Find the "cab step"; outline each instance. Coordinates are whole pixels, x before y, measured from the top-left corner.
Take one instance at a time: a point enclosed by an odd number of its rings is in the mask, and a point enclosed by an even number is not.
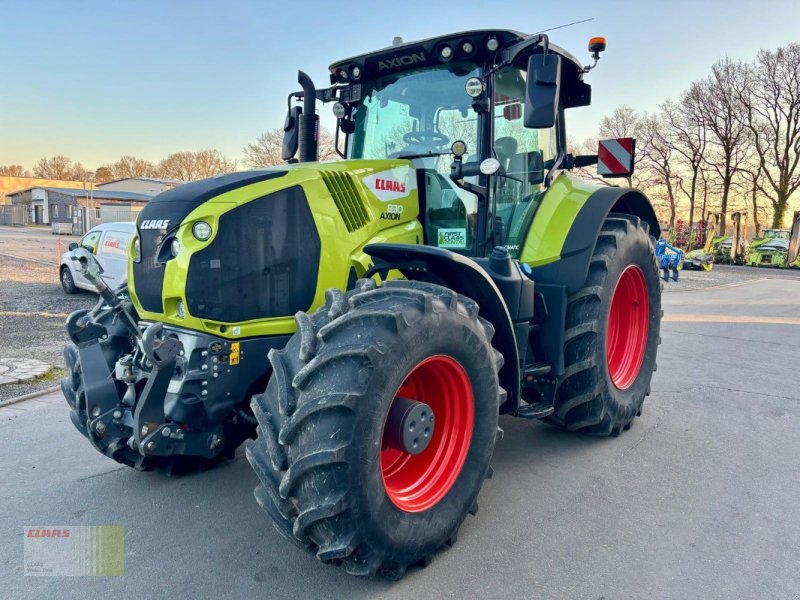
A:
[[[516,415],[518,417],[528,419],[541,419],[551,415],[554,411],[554,405],[545,401],[541,401],[530,404],[523,405],[517,410]]]
[[[537,378],[549,374],[551,371],[551,365],[547,363],[536,363],[525,368],[523,372],[523,377],[526,379],[530,377]]]

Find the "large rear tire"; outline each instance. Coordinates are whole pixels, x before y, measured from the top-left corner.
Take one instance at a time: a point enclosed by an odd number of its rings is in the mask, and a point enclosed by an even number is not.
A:
[[[504,395],[497,378],[503,357],[491,347],[492,326],[478,317],[478,304],[441,286],[411,281],[391,281],[378,288],[372,280],[361,280],[351,292],[328,290],[326,305],[310,316],[300,312],[296,317],[298,330],[283,350],[270,352],[273,373],[265,393],[253,397],[252,407],[259,424],[257,439],[247,449],[248,458],[261,482],[254,494],[280,533],[324,562],[343,566],[349,574],[361,575],[380,573],[395,580],[412,564],[426,563],[441,546],[453,543],[466,514],[477,510],[476,498],[487,475],[497,432],[498,409]],[[406,452],[390,440],[396,406],[410,400],[422,404],[421,419],[408,423],[411,446],[423,440],[433,412],[433,426],[427,447],[419,453]]]
[[[613,213],[605,221],[596,244],[584,287],[568,299],[565,338],[565,373],[559,384],[556,396],[555,411],[548,421],[567,429],[599,436],[618,435],[621,431],[629,429],[634,418],[640,414],[643,401],[650,392],[650,382],[656,367],[657,348],[660,342],[661,300],[662,285],[652,243],[645,223],[635,216]]]

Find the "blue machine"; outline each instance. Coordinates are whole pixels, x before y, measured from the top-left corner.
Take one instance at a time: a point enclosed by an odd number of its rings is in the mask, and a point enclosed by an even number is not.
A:
[[[662,276],[665,281],[669,281],[670,277],[670,271],[672,271],[672,281],[678,281],[679,277],[679,271],[682,265],[684,253],[679,249],[671,245],[666,240],[660,239],[656,241],[655,250],[655,254],[659,264],[659,267],[662,271]]]

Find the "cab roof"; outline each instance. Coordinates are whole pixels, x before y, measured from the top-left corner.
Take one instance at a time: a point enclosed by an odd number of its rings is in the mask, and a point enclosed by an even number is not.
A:
[[[491,39],[497,40],[499,50],[532,36],[518,31],[502,29],[482,29],[447,34],[422,40],[404,42],[335,62],[329,66],[331,84],[348,84],[371,80],[401,71],[437,65],[453,61],[474,61],[479,64],[494,54],[498,50],[488,50],[487,45]],[[577,58],[563,49],[551,43],[548,47],[550,52],[562,56],[562,89],[565,93],[565,108],[588,105],[590,101],[590,87],[583,82],[583,65]],[[441,50],[448,46],[452,52],[449,58],[442,58]]]

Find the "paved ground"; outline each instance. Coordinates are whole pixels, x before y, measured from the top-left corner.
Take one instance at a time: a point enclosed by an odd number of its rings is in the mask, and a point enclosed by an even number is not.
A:
[[[542,424],[503,418],[506,434],[494,456],[495,476],[481,491],[479,516],[468,518],[454,548],[438,555],[427,569],[411,571],[400,583],[355,579],[322,564],[280,539],[251,498],[256,479],[243,457],[214,471],[182,478],[131,472],[97,454],[69,423],[66,406],[57,396],[0,409],[0,578],[5,598],[122,596],[153,597],[342,597],[429,598],[433,597],[620,598],[797,598],[800,593],[800,392],[796,378],[800,349],[800,281],[772,280],[697,292],[665,294],[666,319],[653,393],[631,431],[616,439],[592,439],[561,432]],[[126,526],[124,578],[27,578],[22,576],[22,526],[102,524]]]

